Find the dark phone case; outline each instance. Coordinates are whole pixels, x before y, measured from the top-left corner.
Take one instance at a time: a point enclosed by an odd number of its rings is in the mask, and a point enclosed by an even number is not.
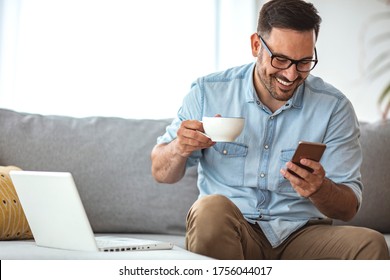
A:
[[[300,141],[291,161],[295,164],[304,169],[310,172],[313,172],[313,169],[310,168],[299,163],[299,161],[303,158],[309,159],[312,160],[319,162],[325,150],[326,146],[325,144],[321,143]],[[292,174],[300,178],[301,178],[299,175],[294,172],[290,170],[287,170]]]

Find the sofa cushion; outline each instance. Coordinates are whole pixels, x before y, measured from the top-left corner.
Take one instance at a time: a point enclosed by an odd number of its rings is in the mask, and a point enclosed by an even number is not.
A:
[[[372,123],[361,123],[361,141],[363,156],[363,161],[361,169],[362,181],[364,186],[363,193],[363,199],[360,211],[349,223],[336,222],[336,224],[349,224],[367,227],[377,230],[384,233],[390,233],[390,144],[390,120],[385,121],[380,121]]]
[[[50,171],[67,171],[72,173],[91,224],[95,232],[137,233],[135,232],[152,233],[185,234],[185,218],[188,210],[199,194],[196,185],[196,169],[190,169],[183,180],[176,184],[170,185],[159,184],[152,178],[150,154],[158,136],[163,133],[170,120],[144,120],[103,117],[76,118],[61,116],[47,116],[23,113],[0,109],[0,165],[16,165],[25,170]]]
[[[28,239],[32,239],[32,234],[28,223],[23,210],[20,203],[13,184],[9,175],[9,171],[14,170],[20,170],[20,168],[13,166],[0,166],[0,197],[1,201],[0,208],[0,240]]]

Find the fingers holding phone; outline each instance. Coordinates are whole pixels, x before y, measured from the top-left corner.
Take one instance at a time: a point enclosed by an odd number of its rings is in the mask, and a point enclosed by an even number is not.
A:
[[[293,187],[301,196],[308,197],[317,191],[321,186],[325,177],[325,171],[319,162],[325,150],[326,145],[321,143],[307,142],[300,141],[295,153],[290,162],[289,161],[286,165],[287,170],[283,169],[281,170],[281,174],[289,181]]]

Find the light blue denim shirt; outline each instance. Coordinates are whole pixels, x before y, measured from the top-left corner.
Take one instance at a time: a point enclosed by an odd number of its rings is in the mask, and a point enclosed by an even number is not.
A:
[[[285,105],[274,113],[261,103],[257,96],[253,83],[253,71],[256,64],[252,63],[200,78],[193,84],[180,109],[177,116],[167,128],[166,133],[157,139],[157,143],[170,143],[174,138],[182,120],[201,120],[203,116],[214,116],[218,114],[227,117],[245,117],[244,130],[235,142],[224,143],[219,141],[213,147],[192,153],[187,162],[187,166],[198,164],[198,185],[200,197],[212,194],[223,194],[235,203],[249,222],[258,223],[273,247],[280,245],[291,233],[306,224],[308,220],[326,218],[309,200],[298,195],[287,180],[279,172],[292,157],[299,140],[325,143],[327,147],[321,161],[326,172],[326,176],[335,182],[345,184],[353,190],[360,204],[362,197],[362,187],[360,169],[362,157],[359,141],[359,126],[354,110],[349,100],[339,91],[319,78],[310,75]]]

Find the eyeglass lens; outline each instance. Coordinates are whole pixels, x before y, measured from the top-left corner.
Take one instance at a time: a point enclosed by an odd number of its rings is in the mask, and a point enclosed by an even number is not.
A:
[[[289,59],[281,57],[275,56],[271,58],[271,65],[276,68],[281,69],[285,69],[289,68],[292,64],[295,64],[298,71],[310,71],[315,65],[315,61],[313,60],[308,60],[294,61],[294,62]]]

